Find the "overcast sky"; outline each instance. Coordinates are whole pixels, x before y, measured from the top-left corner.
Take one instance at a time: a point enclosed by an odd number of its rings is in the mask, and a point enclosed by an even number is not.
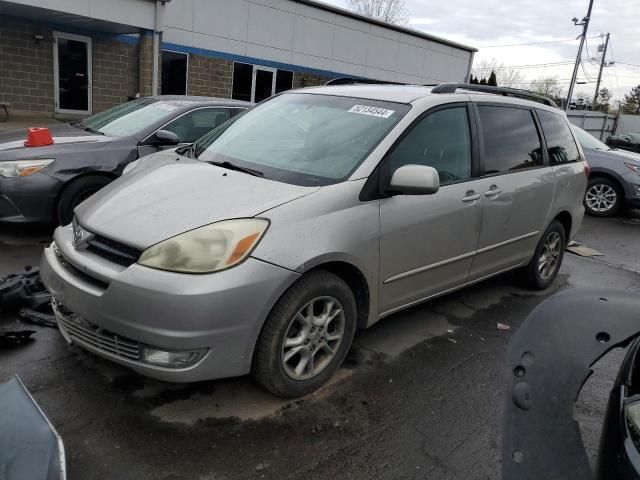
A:
[[[552,44],[495,48],[490,46],[545,42],[574,39],[581,33],[581,27],[574,26],[571,20],[574,16],[581,19],[587,14],[588,0],[475,0],[404,0],[410,17],[410,27],[478,48],[476,60],[493,57],[508,66],[512,66],[575,61],[578,44],[577,40]],[[640,65],[640,37],[637,32],[640,19],[640,0],[595,0],[588,35],[593,37],[603,33],[611,32],[610,48],[606,61],[615,60],[617,65],[604,69],[602,85],[614,91],[614,98],[620,98],[634,86],[640,84],[640,67],[625,66],[621,62]],[[519,69],[528,80],[543,76],[556,76],[566,90],[572,73],[573,64],[569,63],[557,66]],[[587,44],[590,57],[598,56],[597,47],[601,42],[599,38],[589,38]],[[592,96],[595,89],[595,82],[576,86],[575,90]],[[585,63],[588,78],[595,81],[598,73],[598,65]],[[346,8],[346,0],[323,0],[328,3]],[[586,81],[585,73],[579,70],[579,81]],[[589,58],[585,49],[582,56],[585,60]]]

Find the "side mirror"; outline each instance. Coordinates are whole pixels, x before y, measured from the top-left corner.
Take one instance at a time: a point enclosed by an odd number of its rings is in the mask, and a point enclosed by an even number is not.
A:
[[[389,189],[394,192],[406,195],[428,195],[436,193],[439,189],[440,185],[439,180],[439,175],[436,169],[430,166],[416,165],[406,165],[397,169],[393,174],[390,182]]]
[[[149,138],[148,144],[155,146],[172,146],[176,145],[180,143],[180,138],[175,133],[165,130],[159,130]]]

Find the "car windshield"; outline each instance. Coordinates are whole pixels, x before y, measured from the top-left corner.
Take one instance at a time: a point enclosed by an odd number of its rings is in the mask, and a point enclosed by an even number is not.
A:
[[[145,98],[128,102],[114,107],[82,120],[79,126],[111,136],[117,136],[124,137],[138,134],[152,124],[165,118],[172,116],[172,112],[180,107],[169,102],[149,98]]]
[[[201,139],[197,142],[196,155],[200,160],[213,163],[227,162],[239,167],[252,169],[271,179],[301,185],[326,185],[339,182],[347,178],[391,129],[410,109],[410,105],[348,97],[297,93],[280,95],[247,112]]]
[[[609,146],[608,146],[591,135],[587,132],[583,130],[578,127],[573,127],[574,131],[579,142],[583,148],[589,149],[602,150],[604,151],[611,150]]]

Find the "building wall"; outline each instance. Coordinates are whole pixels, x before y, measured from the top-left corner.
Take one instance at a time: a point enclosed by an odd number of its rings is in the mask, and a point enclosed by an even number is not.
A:
[[[401,82],[422,83],[465,80],[471,58],[472,51],[383,26],[293,0],[179,0],[167,4],[165,8],[163,38],[171,47],[193,52],[199,50],[208,51],[212,55],[234,60],[292,70],[305,71],[322,76],[353,76]]]
[[[53,39],[50,31],[33,24],[0,19],[0,101],[12,103],[11,110],[26,113],[49,115],[53,114],[54,104],[53,50]],[[45,36],[44,40],[37,42],[33,39],[35,34]]]
[[[54,116],[54,99],[53,28],[24,20],[8,19],[0,19],[0,101],[11,103],[12,114],[47,116]],[[92,111],[98,112],[125,101],[139,91],[139,51],[137,38],[133,37],[124,38],[114,35],[98,34],[90,35],[83,31],[84,36],[92,36]],[[44,40],[35,40],[34,35],[42,35]]]
[[[233,63],[232,61],[200,55],[190,55],[188,61],[187,90],[187,95],[195,95],[231,98]]]

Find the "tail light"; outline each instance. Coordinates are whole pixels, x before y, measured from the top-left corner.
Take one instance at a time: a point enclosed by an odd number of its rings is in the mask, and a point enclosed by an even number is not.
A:
[[[591,169],[587,161],[585,160],[584,159],[583,164],[584,172],[587,177],[589,177],[591,170]]]

